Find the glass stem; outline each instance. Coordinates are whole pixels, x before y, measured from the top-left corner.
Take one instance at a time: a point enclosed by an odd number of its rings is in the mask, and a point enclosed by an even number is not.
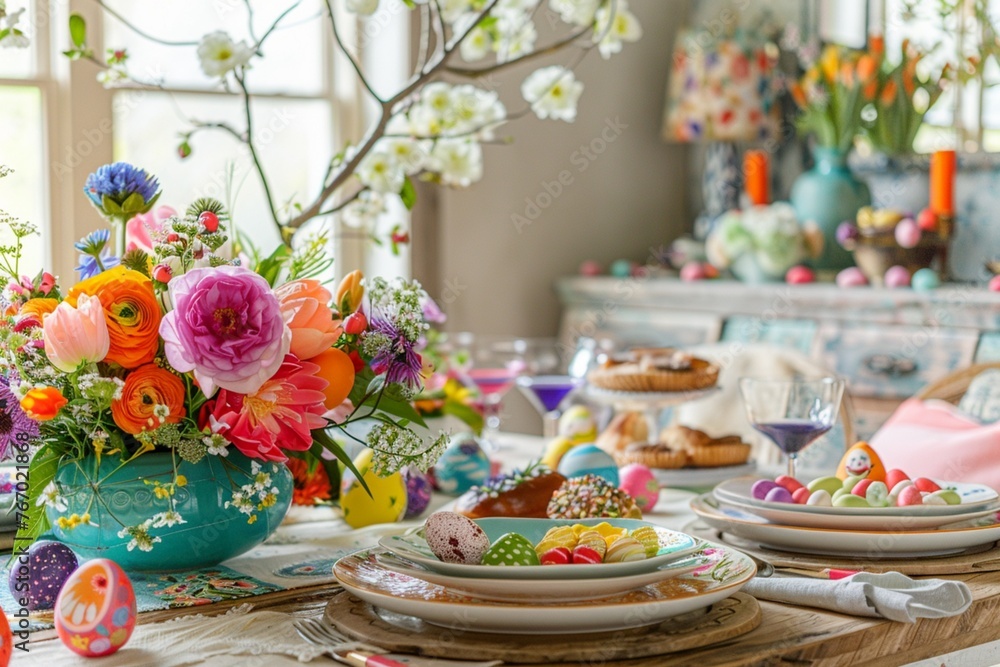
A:
[[[495,451],[497,447],[496,436],[499,431],[501,421],[500,416],[501,402],[501,398],[493,393],[484,397],[483,408],[484,419],[483,440]]]
[[[796,465],[797,453],[789,453],[787,456],[787,473],[790,478],[796,479]]]
[[[543,436],[548,439],[555,438],[558,434],[558,427],[561,414],[560,410],[554,410],[548,412],[543,415]]]

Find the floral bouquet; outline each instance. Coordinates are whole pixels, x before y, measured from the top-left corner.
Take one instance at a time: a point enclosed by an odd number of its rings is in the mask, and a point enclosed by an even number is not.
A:
[[[81,282],[64,288],[48,271],[24,277],[19,264],[22,240],[36,230],[0,213],[14,241],[0,248],[0,269],[9,277],[0,315],[0,457],[28,464],[29,484],[18,540],[32,540],[48,529],[86,554],[145,552],[164,541],[164,556],[190,549],[191,537],[166,547],[171,535],[192,529],[200,509],[230,513],[213,521],[245,519],[216,543],[235,548],[241,532],[254,533],[246,549],[267,536],[254,526],[263,517],[272,529],[292,498],[287,458],[307,455],[337,476],[336,458],[357,474],[333,432],[372,448],[374,471],[384,475],[411,464],[426,468],[436,460],[447,438],[425,442],[407,427],[424,422],[410,400],[422,390],[424,364],[417,347],[429,328],[423,312],[428,297],[416,282],[364,278],[355,270],[331,293],[320,280],[330,267],[322,238],[265,257],[254,251],[238,253],[226,232],[229,215],[217,200],[196,200],[183,214],[151,209],[159,194],[158,179],[126,163],[102,167],[86,181],[85,193],[104,216],[114,222],[120,240],[112,253],[109,229],[92,233],[79,242]],[[374,425],[363,438],[353,425],[363,420]]]

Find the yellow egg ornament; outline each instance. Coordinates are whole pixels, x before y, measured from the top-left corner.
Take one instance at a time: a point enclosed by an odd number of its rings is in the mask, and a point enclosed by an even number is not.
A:
[[[401,474],[397,472],[385,477],[379,477],[372,467],[372,451],[367,449],[354,460],[355,465],[371,492],[371,497],[354,474],[349,470],[345,470],[341,484],[340,503],[345,522],[355,529],[379,523],[393,523],[403,520],[407,505],[407,492],[405,482]]]
[[[583,406],[576,405],[568,408],[559,419],[558,430],[558,435],[570,441],[573,445],[595,443],[598,434],[597,425],[589,409]]]
[[[836,476],[842,480],[850,476],[858,476],[877,481],[885,481],[886,477],[885,467],[876,453],[866,442],[858,442],[847,450],[838,467]]]
[[[574,447],[582,443],[575,442],[565,437],[559,436],[549,441],[547,445],[543,456],[541,462],[553,470],[557,469],[560,461],[564,455]]]

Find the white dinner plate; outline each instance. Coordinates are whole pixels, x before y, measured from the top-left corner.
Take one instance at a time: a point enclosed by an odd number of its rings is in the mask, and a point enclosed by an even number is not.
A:
[[[617,577],[647,573],[675,560],[691,554],[699,548],[699,541],[688,535],[636,519],[593,519],[573,520],[495,517],[474,520],[484,530],[491,543],[509,532],[521,534],[534,544],[538,543],[549,529],[555,526],[582,524],[591,526],[606,522],[616,527],[632,530],[645,526],[653,527],[660,539],[660,548],[656,556],[643,560],[620,563],[605,563],[589,565],[574,564],[516,567],[493,566],[443,562],[433,554],[423,537],[422,528],[402,535],[382,537],[379,541],[379,545],[395,554],[436,572],[450,576],[498,579],[583,579]]]
[[[958,553],[972,547],[988,544],[1000,540],[1000,522],[993,516],[950,524],[934,529],[906,531],[877,531],[841,530],[779,525],[734,507],[718,504],[712,494],[704,494],[691,501],[691,508],[704,522],[721,531],[774,549],[822,555],[848,556],[859,559],[872,559],[940,555]]]
[[[735,593],[756,574],[756,567],[749,557],[733,549],[704,541],[697,555],[706,559],[705,564],[686,574],[607,598],[549,605],[524,602],[495,602],[463,594],[438,585],[385,569],[374,556],[380,549],[362,551],[343,558],[334,566],[334,573],[346,590],[375,606],[389,611],[419,618],[431,624],[468,631],[508,634],[574,634],[614,631],[657,624],[669,618],[707,607]]]
[[[753,474],[757,468],[756,462],[751,459],[746,464],[708,468],[651,469],[654,476],[661,487],[684,488],[695,488],[710,487],[734,478]]]
[[[810,514],[850,517],[883,515],[895,517],[912,516],[939,516],[958,515],[981,510],[1000,509],[1000,497],[995,490],[984,485],[958,482],[948,482],[935,480],[941,487],[955,490],[962,499],[962,503],[957,505],[923,505],[899,507],[829,507],[767,501],[754,498],[751,491],[753,484],[759,479],[754,477],[743,477],[722,482],[712,491],[718,499],[733,505],[744,507],[765,508]]]
[[[379,565],[386,569],[485,600],[517,602],[530,602],[542,604],[572,602],[597,599],[619,594],[691,572],[709,563],[710,557],[695,554],[671,562],[651,572],[628,576],[584,579],[494,579],[450,576],[407,563],[390,552],[375,553],[375,558]]]

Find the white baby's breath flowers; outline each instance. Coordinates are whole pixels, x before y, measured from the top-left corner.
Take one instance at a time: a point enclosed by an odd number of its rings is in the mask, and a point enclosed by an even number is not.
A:
[[[578,81],[572,71],[562,66],[549,66],[538,70],[529,75],[522,84],[521,90],[524,99],[530,103],[532,109],[539,118],[544,119],[550,118],[570,122],[575,120],[577,112],[577,105],[584,88],[583,83]]]
[[[438,460],[449,443],[449,434],[442,432],[430,445],[425,445],[421,437],[411,431],[399,427],[393,424],[382,422],[373,427],[367,438],[368,445],[373,450],[372,467],[376,474],[383,477],[397,472],[411,464],[425,471]]]
[[[601,0],[549,0],[549,4],[551,9],[559,14],[561,19],[567,23],[583,27],[584,26],[590,25],[594,22],[597,10],[601,3]]]
[[[117,534],[119,538],[129,537],[130,541],[126,545],[129,552],[137,548],[141,551],[148,552],[153,549],[154,544],[162,541],[160,537],[154,537],[150,535],[149,531],[153,524],[153,519],[148,519],[141,524],[134,526],[127,526],[123,528]]]
[[[628,0],[617,0],[617,3],[605,3],[596,13],[595,37],[600,39],[598,48],[603,58],[608,59],[614,54],[621,52],[624,42],[637,42],[642,36],[642,28],[636,16],[628,10]]]
[[[244,41],[236,42],[225,31],[215,31],[204,36],[198,46],[197,53],[202,70],[207,76],[223,78],[230,72],[239,67],[245,67],[254,54],[254,49]]]
[[[178,512],[170,509],[169,511],[157,513],[151,517],[151,526],[155,528],[160,528],[165,527],[169,528],[178,525],[187,523]]]
[[[54,481],[50,481],[44,488],[36,501],[36,506],[44,506],[60,513],[66,512],[68,508],[65,498],[60,493],[58,487]]]

